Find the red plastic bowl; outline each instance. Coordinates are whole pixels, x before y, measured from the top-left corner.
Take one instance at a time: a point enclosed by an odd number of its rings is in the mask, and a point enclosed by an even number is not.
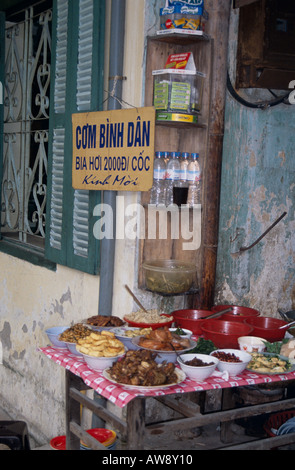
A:
[[[203,335],[206,340],[211,340],[217,348],[230,348],[239,349],[238,338],[242,336],[247,336],[251,334],[253,328],[250,326],[244,323],[233,321],[220,320],[217,318],[215,319],[204,320],[201,326],[201,328]]]
[[[233,321],[238,321],[244,323],[244,320],[249,317],[256,317],[260,315],[260,313],[258,310],[248,307],[233,305],[217,305],[211,308],[213,312],[218,312],[227,308],[232,307],[232,312],[229,312],[224,314],[217,318],[224,320]]]
[[[288,324],[285,321],[271,317],[261,316],[259,317],[254,317],[245,319],[245,324],[252,326],[253,330],[251,334],[253,336],[257,336],[263,338],[268,341],[271,342],[281,341],[285,336],[286,330],[279,330],[279,327]]]
[[[212,314],[213,312],[209,310],[180,309],[182,310],[173,311],[171,314],[174,318],[175,326],[178,327],[191,330],[194,335],[202,335],[201,325],[204,320],[203,319],[208,316]]]

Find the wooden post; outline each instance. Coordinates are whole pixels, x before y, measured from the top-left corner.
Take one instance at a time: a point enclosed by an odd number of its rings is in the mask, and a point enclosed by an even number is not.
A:
[[[129,450],[140,450],[144,448],[145,422],[145,398],[137,397],[127,404],[127,427],[128,431],[127,440],[127,446]]]
[[[223,147],[224,123],[227,67],[228,41],[229,24],[231,3],[230,0],[220,0],[217,2],[213,0],[208,0],[206,7],[209,11],[208,32],[214,42],[212,59],[211,96],[208,137],[208,148],[207,157],[203,171],[204,178],[203,183],[203,201],[202,234],[202,274],[200,294],[199,303],[201,304],[196,306],[206,309],[210,309],[214,301],[215,282],[218,240],[219,212],[221,173],[222,153]]]
[[[80,403],[75,400],[71,399],[70,394],[70,389],[73,383],[77,382],[77,377],[73,374],[70,371],[66,370],[66,384],[65,382],[66,390],[66,450],[80,450],[80,438],[75,435],[71,431],[70,427],[72,422],[80,425]]]

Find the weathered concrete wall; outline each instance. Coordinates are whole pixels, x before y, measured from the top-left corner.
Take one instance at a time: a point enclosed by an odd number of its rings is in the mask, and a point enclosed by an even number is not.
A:
[[[0,394],[0,405],[11,415],[12,419],[25,419],[28,423],[31,436],[39,443],[48,442],[48,436],[53,437],[64,432],[65,414],[64,391],[64,370],[50,361],[38,351],[38,347],[50,344],[45,331],[49,327],[59,325],[69,325],[97,312],[97,294],[99,287],[99,278],[58,266],[56,272],[33,265],[4,254],[0,254],[1,277],[0,282],[0,339],[3,355],[0,370],[1,389]]]
[[[232,303],[256,307],[265,315],[277,316],[277,309],[289,310],[295,306],[294,264],[295,232],[294,210],[295,196],[295,161],[294,157],[295,139],[295,106],[282,104],[265,110],[251,109],[240,104],[228,92],[226,108],[224,148],[223,156],[219,243],[216,290],[216,303]],[[287,215],[261,242],[249,251],[236,255],[240,247],[251,245],[285,210]],[[229,48],[229,69],[234,71],[237,31],[237,17],[233,14]],[[263,94],[259,92],[248,100],[258,99]],[[264,92],[263,97],[271,100],[271,95]]]
[[[266,315],[275,315],[278,307],[287,310],[295,307],[294,268],[295,229],[294,212],[294,192],[295,174],[294,153],[295,135],[294,131],[295,121],[295,107],[282,105],[265,111],[244,109],[231,98],[228,98],[226,114],[226,130],[224,144],[220,220],[219,254],[218,258],[216,298],[220,302],[228,301],[257,307]],[[287,215],[261,242],[249,251],[236,255],[240,247],[251,245],[285,210]]]

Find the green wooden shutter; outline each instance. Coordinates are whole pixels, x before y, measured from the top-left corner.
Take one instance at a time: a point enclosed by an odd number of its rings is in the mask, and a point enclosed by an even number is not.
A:
[[[54,0],[53,15],[52,50],[52,71],[50,130],[49,171],[45,253],[47,258],[57,263],[94,274],[99,273],[100,253],[100,246],[93,234],[94,217],[93,212],[95,205],[100,203],[100,191],[80,191],[72,189],[72,122],[71,117],[72,113],[101,110],[103,99],[104,30],[105,20],[105,0]]]

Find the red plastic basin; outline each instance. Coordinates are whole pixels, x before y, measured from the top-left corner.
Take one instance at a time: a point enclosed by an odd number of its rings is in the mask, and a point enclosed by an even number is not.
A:
[[[279,330],[279,327],[288,324],[284,320],[263,316],[259,317],[253,317],[245,319],[245,323],[253,328],[251,335],[256,336],[263,338],[268,341],[271,342],[281,341],[285,336],[286,330]]]
[[[232,312],[229,312],[224,314],[217,318],[224,320],[233,321],[238,321],[244,323],[244,320],[248,318],[249,317],[256,317],[260,315],[260,313],[258,310],[248,307],[233,305],[217,305],[211,308],[213,312],[218,312],[227,308],[232,307]]]
[[[230,348],[239,349],[238,340],[239,336],[247,336],[251,334],[253,327],[244,323],[233,321],[220,320],[217,318],[215,319],[204,320],[201,326],[201,328],[203,335],[206,340],[211,340],[217,348]]]
[[[171,314],[174,318],[175,323],[176,327],[178,327],[191,330],[194,335],[202,335],[201,325],[204,320],[202,319],[212,314],[213,312],[209,310],[184,309],[183,309],[172,312]]]

